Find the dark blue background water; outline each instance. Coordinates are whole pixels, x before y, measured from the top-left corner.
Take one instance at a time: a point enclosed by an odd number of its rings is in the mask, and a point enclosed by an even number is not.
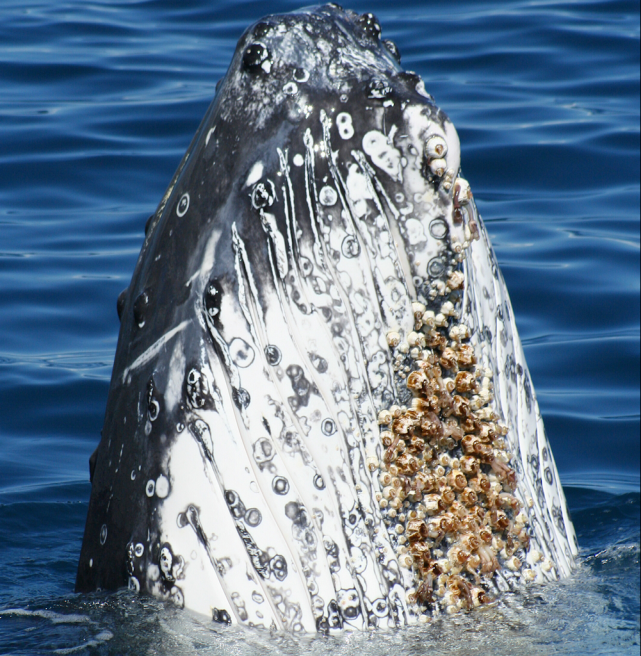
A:
[[[210,101],[244,27],[264,14],[295,9],[297,2],[125,1],[0,0],[0,654],[67,653],[83,645],[95,653],[353,653],[378,654],[397,653],[639,653],[639,2],[618,1],[446,1],[351,2],[352,9],[377,13],[386,37],[397,41],[405,68],[416,70],[459,130],[464,170],[490,233],[508,285],[530,369],[580,540],[583,564],[573,578],[504,602],[502,608],[392,635],[342,637],[308,642],[232,631],[213,632],[207,622],[128,594],[80,597],[72,592],[90,488],[87,461],[99,438],[118,330],[115,298],[128,283],[142,242],[144,221],[153,212]]]

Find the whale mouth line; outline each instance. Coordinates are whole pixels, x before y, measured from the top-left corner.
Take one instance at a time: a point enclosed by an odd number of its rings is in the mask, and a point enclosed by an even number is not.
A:
[[[397,47],[382,40],[377,18],[327,6],[261,20],[245,32],[218,92],[151,221],[129,289],[120,296],[121,328],[101,442],[92,463],[92,493],[75,588],[80,591],[127,586],[211,617],[214,622],[306,632],[405,626],[489,604],[505,591],[569,575],[577,552],[576,540],[526,365],[507,291],[467,181],[461,176],[459,135],[415,74],[401,70]]]

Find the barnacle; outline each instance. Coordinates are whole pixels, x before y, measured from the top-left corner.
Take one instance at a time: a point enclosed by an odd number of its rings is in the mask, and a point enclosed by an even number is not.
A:
[[[404,386],[412,397],[405,407],[393,405],[378,414],[383,457],[366,461],[371,471],[378,463],[381,492],[376,496],[388,525],[392,544],[397,548],[400,565],[414,572],[414,585],[406,599],[422,619],[438,609],[447,613],[469,610],[492,601],[498,571],[532,582],[537,576],[525,561],[529,545],[528,518],[515,494],[516,476],[504,437],[509,431],[491,406],[493,399],[492,371],[480,365],[481,359],[470,341],[471,329],[459,322],[465,276],[456,258],[468,244],[452,244],[454,269],[449,271],[446,282],[433,280],[429,304],[412,303],[414,330],[405,336],[395,330],[386,334],[398,386]],[[459,178],[454,184],[454,206],[459,211],[473,198],[466,182]],[[430,165],[439,165],[438,141],[429,141]],[[529,559],[534,564],[543,558],[534,550]],[[547,559],[541,566],[544,570],[553,566]]]

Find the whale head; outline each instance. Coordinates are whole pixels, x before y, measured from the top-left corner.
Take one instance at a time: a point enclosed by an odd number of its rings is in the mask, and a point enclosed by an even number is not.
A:
[[[521,347],[505,285],[467,182],[461,177],[459,136],[416,74],[402,70],[396,45],[383,39],[377,18],[328,5],[261,19],[244,33],[213,101],[155,213],[151,216],[131,283],[119,300],[121,327],[101,442],[94,458],[92,492],[77,578],[78,591],[128,586],[208,615],[215,621],[302,631],[401,626],[484,604],[505,590],[569,574],[577,547]]]

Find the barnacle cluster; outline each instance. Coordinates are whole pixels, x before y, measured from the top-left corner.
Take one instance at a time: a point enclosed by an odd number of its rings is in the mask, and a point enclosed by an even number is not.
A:
[[[413,303],[415,329],[402,341],[398,332],[388,332],[387,339],[392,352],[397,381],[405,384],[409,392],[406,406],[394,406],[380,412],[378,420],[381,427],[382,459],[369,459],[370,471],[378,473],[381,489],[377,496],[401,565],[414,571],[415,588],[408,593],[408,603],[425,612],[443,611],[451,613],[485,604],[492,600],[493,578],[498,571],[510,570],[519,576],[529,543],[528,519],[515,495],[516,477],[505,437],[508,431],[491,407],[493,396],[492,371],[478,364],[467,325],[455,322],[457,299],[464,282],[463,274],[454,268],[444,286],[448,295],[440,294],[440,312],[429,311],[422,303]],[[534,572],[526,570],[524,578],[528,580]]]

